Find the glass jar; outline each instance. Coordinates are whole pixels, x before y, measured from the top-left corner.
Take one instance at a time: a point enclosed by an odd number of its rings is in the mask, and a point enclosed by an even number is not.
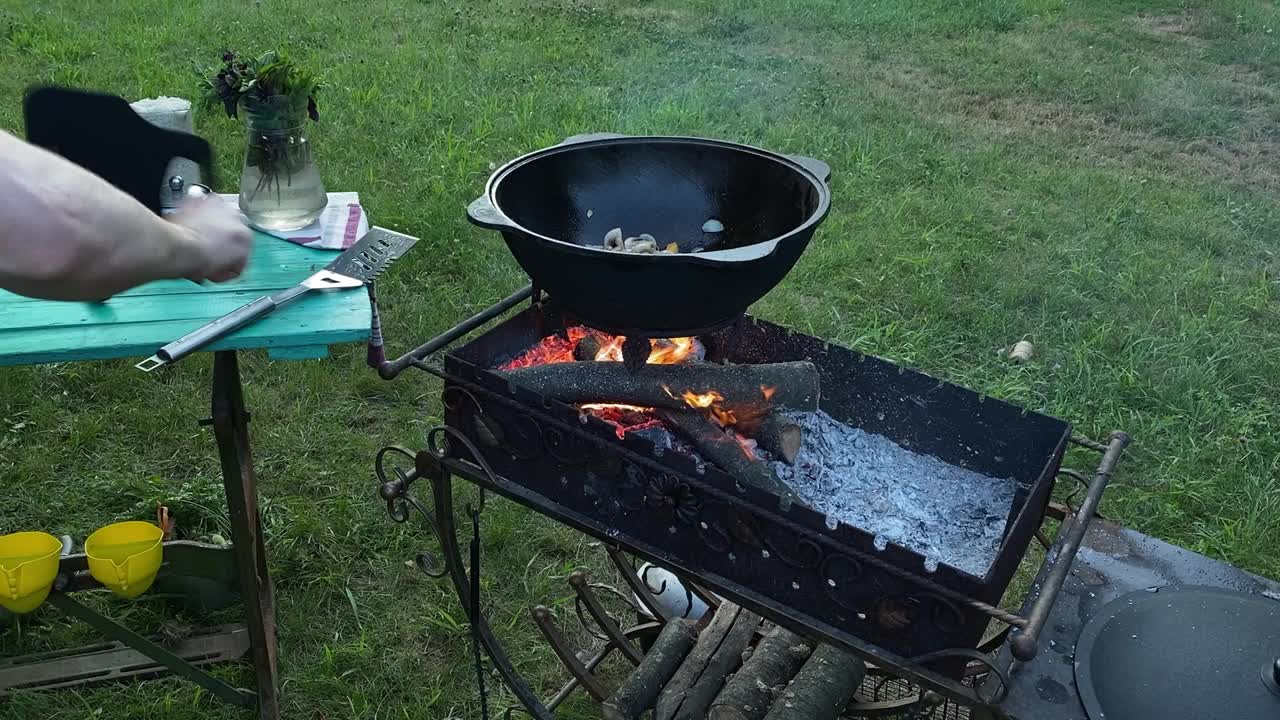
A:
[[[300,229],[316,221],[327,204],[327,195],[315,163],[307,132],[306,101],[294,102],[288,97],[278,96],[263,101],[250,97],[243,98],[241,106],[247,129],[247,145],[240,182],[239,207],[253,225],[266,230],[288,231]]]

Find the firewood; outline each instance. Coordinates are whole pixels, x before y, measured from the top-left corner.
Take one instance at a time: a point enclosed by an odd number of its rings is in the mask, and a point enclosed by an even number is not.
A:
[[[660,695],[655,708],[654,720],[703,720],[708,706],[719,692],[726,679],[741,664],[743,651],[748,647],[760,622],[759,616],[732,603],[726,601],[716,611],[711,623],[700,634],[695,646]]]
[[[601,706],[604,720],[635,720],[646,710],[653,706],[663,688],[675,672],[694,644],[696,638],[695,623],[682,619],[674,619],[665,625],[640,664],[609,699]]]
[[[773,704],[775,687],[781,691],[812,653],[812,644],[780,626],[776,626],[766,636],[744,662],[740,670],[729,680],[711,705],[707,720],[761,720]]]
[[[866,670],[864,663],[855,656],[829,645],[824,644],[819,647],[801,669],[793,681],[775,702],[763,720],[836,720],[863,681]]]
[[[686,409],[690,406],[682,396],[685,391],[702,394],[715,391],[722,399],[716,402],[724,408],[750,410],[770,407],[812,411],[818,409],[819,377],[816,366],[806,361],[751,365],[724,365],[708,363],[673,364],[645,364],[631,372],[619,362],[573,362],[551,363],[498,372],[502,376],[545,397],[570,403],[617,403],[674,409]]]
[[[645,366],[652,352],[652,341],[648,338],[637,336],[630,336],[625,338],[621,349],[623,365],[629,373],[634,373]]]
[[[574,348],[573,354],[575,361],[587,362],[591,362],[595,361],[601,348],[599,340],[594,335],[587,335],[578,341]]]
[[[788,464],[794,464],[802,445],[802,431],[801,426],[779,412],[771,412],[752,422],[741,422],[734,429],[756,441],[760,447]]]
[[[700,455],[722,469],[740,483],[752,486],[793,502],[801,502],[792,490],[778,478],[771,466],[764,462],[748,457],[743,447],[701,412],[689,410],[677,411],[658,409],[655,413],[668,427],[674,429],[691,443]]]

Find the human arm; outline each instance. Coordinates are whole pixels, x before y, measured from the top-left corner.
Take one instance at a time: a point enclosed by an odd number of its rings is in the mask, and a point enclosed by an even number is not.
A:
[[[95,175],[61,157],[0,131],[0,287],[24,295],[55,300],[99,300],[151,280],[177,278],[222,281],[236,277],[243,270],[252,235],[218,199],[195,200],[166,219],[156,215],[136,200]]]

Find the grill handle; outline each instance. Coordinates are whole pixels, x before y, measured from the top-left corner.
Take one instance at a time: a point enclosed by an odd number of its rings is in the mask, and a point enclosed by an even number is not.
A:
[[[1010,640],[1011,653],[1016,660],[1026,662],[1035,658],[1038,651],[1038,638],[1046,622],[1100,502],[1101,497],[1111,478],[1125,448],[1130,443],[1130,435],[1118,431],[1111,434],[1105,451],[1084,500],[1072,519],[1065,539],[1057,554],[1057,558],[1050,573],[1042,584],[1042,589],[1030,611],[1026,625],[1016,632]]]
[[[495,319],[534,295],[533,285],[528,285],[495,304],[394,360],[386,360],[376,299],[371,290],[370,294],[373,310],[371,339],[366,363],[378,371],[380,377],[385,380],[393,379],[410,366],[421,361],[465,335]]]

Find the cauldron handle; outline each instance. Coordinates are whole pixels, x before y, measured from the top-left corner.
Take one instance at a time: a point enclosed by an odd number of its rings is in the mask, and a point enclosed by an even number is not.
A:
[[[486,193],[473,201],[468,207],[467,212],[469,220],[474,224],[485,228],[502,231],[509,230],[515,226],[510,221],[491,201]]]
[[[818,177],[824,183],[830,183],[832,172],[831,167],[825,162],[811,157],[799,155],[785,155],[788,159],[800,165]]]

